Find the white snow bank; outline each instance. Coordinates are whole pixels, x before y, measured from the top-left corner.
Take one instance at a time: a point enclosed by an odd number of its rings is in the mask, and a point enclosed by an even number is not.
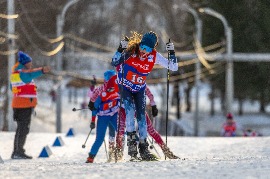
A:
[[[106,158],[104,145],[102,145],[94,163],[90,164],[84,163],[88,152],[94,140],[94,135],[91,135],[85,149],[80,148],[86,139],[86,134],[78,134],[73,137],[65,137],[65,134],[35,133],[30,133],[27,140],[25,148],[28,154],[34,155],[34,159],[30,160],[11,160],[10,157],[12,151],[14,132],[0,132],[0,155],[4,161],[0,166],[0,178],[96,178],[189,178],[268,178],[270,175],[269,167],[270,169],[270,148],[269,150],[270,137],[246,138],[239,137],[233,138],[209,137],[205,138],[201,137],[197,138],[191,137],[168,137],[168,145],[176,155],[182,158],[178,160],[164,160],[163,154],[160,162],[139,162],[135,163],[131,162],[106,163]],[[53,154],[48,158],[37,158],[42,149],[45,145],[49,145]],[[65,145],[61,147],[52,147],[53,142],[59,134],[63,138]],[[161,150],[155,145],[160,153],[161,155]],[[128,159],[126,152],[125,159]]]

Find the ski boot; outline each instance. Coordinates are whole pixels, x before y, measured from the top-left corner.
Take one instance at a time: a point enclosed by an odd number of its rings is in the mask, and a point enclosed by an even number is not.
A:
[[[148,149],[149,144],[148,143],[146,140],[142,140],[144,141],[140,141],[139,146],[139,152],[142,159],[142,160],[149,161],[157,161],[157,157],[155,155],[151,154],[149,150]]]
[[[32,156],[29,156],[27,155],[23,152],[13,152],[11,156],[12,159],[32,159]]]
[[[165,156],[170,159],[181,159],[179,157],[173,154],[173,152],[171,152],[169,148],[168,148],[165,144],[161,146],[161,148]]]
[[[116,153],[115,149],[116,150],[115,146],[115,142],[113,142],[109,141],[109,157],[107,162],[112,162],[110,161],[115,160],[115,151]]]
[[[117,161],[121,161],[123,158],[123,150],[121,148],[117,147],[115,148],[116,152],[116,157]]]
[[[128,151],[128,155],[132,156],[130,157],[133,158],[137,159],[137,155],[138,153],[137,148],[136,135],[136,131],[132,131],[134,132],[127,132],[127,141]]]
[[[93,163],[94,161],[95,155],[89,154],[89,156],[86,161],[85,163]]]
[[[116,146],[116,152],[117,160],[122,160],[123,156],[125,141],[125,135],[122,135],[118,136],[118,138]]]

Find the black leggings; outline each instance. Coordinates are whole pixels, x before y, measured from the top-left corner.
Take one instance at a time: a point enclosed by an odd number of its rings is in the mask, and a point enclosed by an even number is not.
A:
[[[26,140],[27,134],[28,134],[30,130],[31,116],[33,109],[34,108],[13,108],[14,113],[13,117],[15,122],[16,120],[17,124],[17,127],[14,142],[14,152],[23,153],[24,153],[25,150],[23,148]]]

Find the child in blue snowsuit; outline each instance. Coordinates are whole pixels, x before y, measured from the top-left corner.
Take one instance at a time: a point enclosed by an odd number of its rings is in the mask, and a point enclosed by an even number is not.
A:
[[[120,98],[117,87],[116,89],[114,83],[109,82],[111,81],[115,81],[116,77],[116,75],[114,71],[113,70],[109,70],[104,73],[104,85],[100,86],[98,90],[100,90],[100,94],[95,101],[96,102],[91,101],[89,102],[89,106],[90,110],[95,111],[96,109],[98,118],[97,124],[96,139],[89,153],[89,157],[87,159],[86,163],[93,163],[95,157],[104,139],[106,132],[106,130],[109,124],[113,126],[114,130],[114,134],[117,130],[117,115],[118,117],[119,102]]]

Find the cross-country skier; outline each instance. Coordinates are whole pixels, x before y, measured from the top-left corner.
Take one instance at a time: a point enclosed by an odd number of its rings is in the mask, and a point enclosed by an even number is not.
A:
[[[236,135],[236,130],[237,128],[236,123],[233,118],[233,115],[230,113],[228,113],[226,117],[227,118],[225,123],[223,124],[221,132],[221,136],[226,137],[235,137]]]
[[[115,157],[115,131],[114,126],[110,123],[108,124],[109,132],[109,155],[108,162],[112,161]],[[96,101],[94,104],[94,106],[96,106],[98,105],[96,99],[100,96],[103,90],[103,86],[99,87],[100,88],[95,88],[96,80],[94,76],[95,81],[94,86],[92,84],[88,93],[89,98],[90,96],[89,108],[91,108],[91,103],[94,101]],[[98,110],[92,110],[92,119],[90,124],[90,128],[93,129],[95,128],[96,119],[97,111]],[[118,85],[116,81],[117,80],[110,80],[104,85],[110,86],[114,86],[116,90],[117,88],[118,90]],[[116,76],[114,76],[114,79],[116,79]]]
[[[134,32],[128,43],[125,39],[121,41],[117,51],[112,59],[112,65],[116,66],[120,65],[120,69],[118,73],[118,82],[123,89],[121,92],[127,118],[126,119],[128,147],[128,153],[131,157],[135,157],[137,154],[137,147],[134,114],[136,110],[136,115],[139,131],[139,151],[140,155],[143,160],[152,160],[152,156],[148,150],[147,135],[147,126],[145,116],[145,109],[146,105],[145,96],[146,79],[148,75],[152,70],[155,64],[158,64],[164,67],[174,71],[178,71],[178,65],[177,60],[175,56],[174,47],[173,43],[166,43],[166,50],[170,52],[170,61],[169,61],[154,49],[158,43],[158,39],[157,34],[151,31],[144,34],[142,38],[140,34]]]
[[[117,118],[119,106],[119,99],[120,99],[118,91],[117,85],[115,85],[116,78],[116,74],[113,70],[109,70],[104,73],[104,84],[93,91],[97,90],[101,91],[100,95],[93,102],[91,97],[90,101],[88,106],[90,110],[98,110],[98,119],[97,124],[96,139],[89,153],[89,157],[87,159],[86,163],[93,163],[95,157],[104,139],[107,128],[110,122],[113,127],[114,127],[114,132],[116,132],[117,128]]]

